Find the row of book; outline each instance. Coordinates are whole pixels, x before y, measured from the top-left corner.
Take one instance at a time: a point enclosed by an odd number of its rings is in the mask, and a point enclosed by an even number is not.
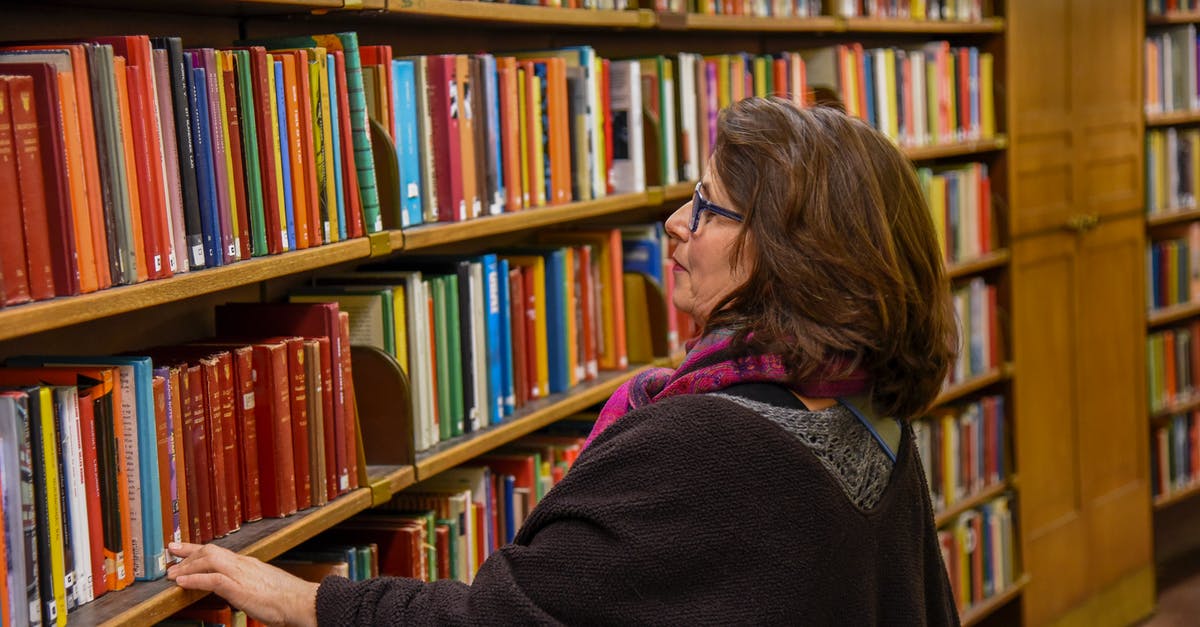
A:
[[[414,422],[414,450],[419,452],[446,440],[502,422],[530,401],[567,391],[579,383],[595,379],[602,370],[622,370],[632,363],[646,363],[661,354],[672,354],[696,331],[689,318],[676,311],[669,295],[673,287],[673,274],[665,270],[667,246],[665,233],[659,224],[592,231],[569,231],[539,234],[541,245],[467,257],[406,257],[319,279],[316,285],[295,290],[288,298],[293,302],[336,302],[350,317],[352,343],[372,347],[394,356],[409,379]],[[661,326],[650,323],[651,310],[665,312]],[[665,329],[666,349],[655,350]]]
[[[1154,428],[1151,441],[1152,465],[1151,470],[1152,480],[1151,485],[1153,496],[1157,499],[1188,489],[1200,481],[1200,412],[1195,411],[1186,413],[1175,414],[1162,424]]]
[[[1195,298],[1200,298],[1200,223],[1192,223],[1186,226],[1186,237],[1151,242],[1147,248],[1147,305],[1151,311],[1170,306],[1190,302]]]
[[[1165,129],[1147,129],[1146,137],[1146,210],[1149,215],[1161,215],[1197,207],[1197,185],[1200,180],[1200,129],[1169,127]]]
[[[1001,328],[998,319],[997,289],[995,285],[987,283],[984,278],[978,276],[952,289],[952,298],[959,325],[960,346],[956,362],[949,374],[947,384],[959,383],[1001,367],[1004,359],[1002,347]]]
[[[1154,16],[1164,16],[1188,13],[1194,13],[1200,10],[1200,1],[1196,0],[1146,0],[1147,15]]]
[[[6,107],[0,123],[0,184],[15,191],[0,198],[5,244],[0,249],[0,271],[8,304],[87,292],[274,253],[333,242],[382,229],[355,34],[277,40],[268,48],[246,42],[238,49],[183,48],[180,38],[129,36],[9,46],[0,51],[0,86]]]
[[[1144,44],[1145,80],[1145,111],[1149,114],[1200,109],[1200,94],[1197,83],[1197,57],[1199,53],[1195,24],[1181,25],[1154,29],[1146,36]]]
[[[1011,504],[1011,496],[1006,495],[995,498],[980,506],[962,513],[937,533],[943,559],[946,565],[955,601],[961,613],[1010,587],[1015,581],[1014,513]]]
[[[166,544],[173,541],[207,542],[238,530],[243,523],[267,517],[283,517],[333,499],[359,485],[362,466],[358,458],[355,401],[349,352],[349,316],[331,304],[243,304],[220,305],[215,313],[218,338],[186,345],[157,347],[122,356],[34,356],[9,359],[0,376],[0,472],[5,533],[0,548],[10,557],[0,597],[2,611],[34,622],[64,624],[70,611],[110,591],[124,589],[135,581],[162,578],[167,564]]]
[[[1005,481],[1008,467],[1005,404],[1004,396],[990,395],[967,404],[956,406],[914,422],[915,441],[922,459],[935,513]]]
[[[846,17],[865,17],[887,19],[904,19],[938,21],[978,22],[984,18],[984,0],[826,0],[828,14]]]
[[[821,0],[685,0],[654,0],[653,7],[663,11],[687,12],[710,15],[727,15],[767,17],[793,17],[804,18],[821,16],[823,7]]]
[[[1191,399],[1200,387],[1200,353],[1200,346],[1196,341],[1200,327],[1200,321],[1186,325],[1151,333],[1147,339],[1147,369],[1150,410],[1154,412],[1162,411],[1173,405]]]
[[[946,262],[952,264],[977,258],[992,251],[996,248],[992,209],[991,184],[987,165],[976,162],[953,167],[931,168],[926,167],[918,168],[917,173],[930,209]]]

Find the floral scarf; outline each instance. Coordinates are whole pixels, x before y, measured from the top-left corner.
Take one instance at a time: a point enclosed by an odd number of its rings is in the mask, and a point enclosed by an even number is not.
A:
[[[679,368],[675,370],[660,367],[648,369],[619,387],[605,404],[584,446],[589,446],[593,439],[623,415],[651,403],[677,395],[715,392],[742,383],[766,382],[783,383],[802,395],[820,398],[851,396],[864,393],[867,389],[868,380],[865,372],[860,369],[855,370],[845,377],[834,380],[792,381],[779,354],[759,354],[732,356],[728,354],[733,334],[727,331],[716,331],[688,343],[688,352]]]

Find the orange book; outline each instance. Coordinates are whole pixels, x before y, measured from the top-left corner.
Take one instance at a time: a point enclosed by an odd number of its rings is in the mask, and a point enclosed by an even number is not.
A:
[[[114,57],[114,71],[121,117],[120,121],[125,158],[130,167],[126,168],[126,183],[128,188],[131,211],[131,221],[134,238],[132,244],[135,250],[136,276],[138,283],[149,279],[146,250],[144,245],[142,215],[138,208],[142,206],[140,198],[141,191],[138,187],[138,178],[135,172],[134,142],[132,134],[132,124],[127,82],[127,69],[124,57]]]
[[[190,541],[191,535],[189,514],[190,506],[187,497],[187,470],[185,462],[184,405],[188,400],[187,380],[186,371],[179,366],[171,366],[169,370],[169,386],[172,391],[169,408],[174,418],[174,432],[169,443],[174,447],[176,463],[174,479],[176,486],[179,515],[180,533],[182,541]]]
[[[469,102],[472,87],[469,83],[470,71],[470,58],[466,55],[454,55],[459,138],[463,196],[466,206],[467,219],[479,217],[482,212],[482,202],[478,195],[477,184],[477,171],[475,159],[474,122]]]
[[[498,57],[496,60],[498,93],[500,100],[501,147],[506,198],[505,211],[516,211],[523,208],[519,150],[520,142],[519,131],[516,59],[512,57]]]
[[[564,204],[572,201],[571,183],[572,179],[570,156],[570,123],[566,73],[566,62],[564,58],[554,57],[547,60],[548,79],[551,98],[548,108],[550,120],[550,131],[554,149],[552,156],[552,184],[555,204]]]
[[[310,227],[310,244],[317,247],[323,243],[322,220],[320,214],[320,193],[317,182],[316,160],[309,71],[309,55],[311,51],[302,50],[296,52],[297,74],[297,84],[302,155],[305,167],[303,182],[307,189],[308,209],[308,223]]]
[[[296,231],[296,249],[302,249],[310,247],[310,232],[308,202],[308,191],[306,183],[306,167],[302,142],[299,96],[298,91],[296,59],[295,55],[289,52],[276,54],[283,64],[284,90],[286,101],[286,129],[289,139],[289,155],[281,156],[290,160],[291,165],[294,214],[294,224]]]

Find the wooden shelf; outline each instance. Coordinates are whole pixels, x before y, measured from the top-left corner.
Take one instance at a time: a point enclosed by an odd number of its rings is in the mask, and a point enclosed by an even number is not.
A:
[[[978,274],[990,270],[1003,267],[1009,263],[1010,255],[1008,249],[999,249],[974,259],[959,262],[948,265],[946,271],[949,279],[954,280]]]
[[[1154,16],[1150,15],[1146,15],[1146,23],[1151,26],[1158,25],[1200,23],[1200,13],[1174,13],[1172,14]]]
[[[875,18],[845,18],[845,31],[850,32],[936,34],[969,34],[1002,33],[1005,27],[1004,19],[1000,18],[987,18],[979,22],[965,22],[955,21],[880,19]]]
[[[391,250],[417,250],[494,235],[571,222],[624,210],[652,205],[645,193],[635,193],[610,196],[595,200],[572,203],[563,205],[526,209],[516,212],[451,223],[437,223],[391,232]],[[469,0],[446,0],[471,4]],[[508,5],[492,5],[488,6],[512,6]]]
[[[844,29],[837,18],[825,16],[810,18],[785,18],[727,15],[714,15],[687,13],[684,22],[684,29],[691,31],[741,31],[764,32],[836,32]],[[669,28],[666,15],[660,19],[660,28]]]
[[[950,522],[961,513],[982,504],[1003,493],[1011,487],[1008,479],[997,484],[990,486],[951,505],[944,511],[935,515],[935,526],[939,528]]]
[[[1191,396],[1180,399],[1164,408],[1152,411],[1150,417],[1152,421],[1159,421],[1167,419],[1176,414],[1187,413],[1200,408],[1200,394],[1194,394]]]
[[[1163,126],[1192,123],[1200,122],[1200,111],[1196,110],[1186,110],[1161,113],[1147,114],[1145,122],[1146,126],[1150,127],[1155,126]]]
[[[1160,510],[1191,498],[1200,492],[1200,481],[1193,483],[1185,488],[1163,495],[1154,498],[1153,503],[1154,510]]]
[[[445,20],[537,26],[571,27],[597,29],[626,28],[651,28],[657,23],[654,13],[648,9],[630,10],[597,10],[534,6],[465,0],[387,0],[387,12],[394,15],[418,16]]]
[[[338,263],[368,257],[371,243],[365,237],[324,246],[243,261],[226,266],[186,273],[169,278],[113,288],[92,293],[37,302],[0,309],[0,341],[115,315],[291,274],[312,270]]]
[[[245,525],[240,530],[213,542],[227,549],[262,560],[270,560],[338,523],[371,506],[373,486],[384,483],[397,491],[412,484],[413,467],[373,466],[367,469],[371,485],[346,494],[322,507],[312,508],[292,516],[280,519],[266,519]],[[206,595],[202,592],[184,590],[164,578],[149,582],[139,582],[123,591],[108,593],[97,600],[69,613],[70,625],[134,626],[153,625]]]
[[[663,202],[680,201],[690,200],[694,192],[697,181],[687,181],[666,186],[661,188],[662,194]]]
[[[952,385],[942,391],[934,401],[933,406],[940,406],[954,401],[1002,381],[1009,379],[1012,375],[1013,369],[1012,363],[1007,363],[1003,367],[993,369],[983,374]]]
[[[582,384],[565,393],[557,394],[530,403],[507,422],[449,440],[417,455],[416,474],[418,481],[435,475],[494,449],[504,444],[606,399],[622,384],[635,376],[649,366],[641,366],[622,371],[601,372],[597,380]]]
[[[1007,146],[1007,140],[1005,136],[1001,135],[994,138],[967,141],[936,145],[917,147],[901,147],[902,152],[912,161],[924,161],[938,159],[973,155],[1002,150]]]
[[[1148,313],[1147,320],[1147,326],[1152,329],[1158,327],[1166,325],[1200,315],[1200,302],[1188,302],[1157,309]]]
[[[961,627],[969,627],[977,624],[997,610],[1016,598],[1029,583],[1030,575],[1023,575],[1002,591],[965,610],[960,616]]]
[[[1152,229],[1176,224],[1188,222],[1200,219],[1200,208],[1189,208],[1169,209],[1168,211],[1154,214],[1146,214],[1147,228]]]

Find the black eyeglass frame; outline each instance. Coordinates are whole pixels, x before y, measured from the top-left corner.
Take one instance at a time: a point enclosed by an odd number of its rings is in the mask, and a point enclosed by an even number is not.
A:
[[[705,211],[733,220],[739,223],[744,221],[744,216],[734,211],[719,206],[713,203],[704,197],[701,191],[702,183],[698,181],[693,193],[692,204],[692,212],[690,226],[690,232],[694,234],[698,230],[701,214]]]

